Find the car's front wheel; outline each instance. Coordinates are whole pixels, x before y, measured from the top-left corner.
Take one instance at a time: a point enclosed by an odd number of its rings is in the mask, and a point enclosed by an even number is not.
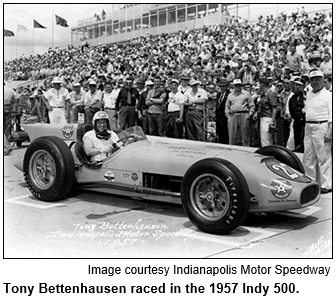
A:
[[[182,184],[182,202],[184,209],[190,220],[196,227],[205,232],[216,234],[226,234],[238,227],[242,223],[246,216],[249,209],[250,198],[248,186],[244,177],[238,168],[228,161],[221,159],[205,159],[196,163],[189,168],[184,177]]]
[[[25,154],[24,161],[24,177],[30,191],[35,197],[43,201],[54,201],[62,199],[68,195],[74,184],[75,180],[75,169],[73,157],[68,147],[60,138],[51,136],[37,138],[30,144]]]

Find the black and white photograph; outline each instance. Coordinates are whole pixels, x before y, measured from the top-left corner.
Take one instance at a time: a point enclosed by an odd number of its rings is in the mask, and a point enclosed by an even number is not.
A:
[[[223,259],[223,265],[234,259],[331,259],[333,255],[332,165],[333,121],[332,111],[333,11],[332,3],[253,3],[249,4],[203,3],[132,3],[11,3],[3,4],[3,97],[3,259]],[[180,274],[193,271],[191,267],[180,269]],[[328,276],[330,268],[317,270]]]

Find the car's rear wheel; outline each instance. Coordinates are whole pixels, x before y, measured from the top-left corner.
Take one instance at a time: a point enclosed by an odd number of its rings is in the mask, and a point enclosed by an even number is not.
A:
[[[196,227],[205,232],[216,234],[226,234],[238,227],[245,218],[249,209],[250,197],[247,183],[241,172],[231,163],[222,159],[205,159],[196,163],[189,168],[184,177],[182,183],[182,202],[184,209],[190,220]]]
[[[24,177],[29,189],[34,196],[39,199],[45,201],[54,201],[62,199],[68,195],[75,182],[75,169],[73,157],[68,147],[60,138],[51,136],[37,138],[30,144],[25,154],[24,161]]]
[[[272,156],[279,161],[304,174],[305,172],[304,167],[302,163],[295,153],[285,147],[277,145],[269,145],[271,146],[267,146],[259,148],[255,153],[262,154],[260,155]]]

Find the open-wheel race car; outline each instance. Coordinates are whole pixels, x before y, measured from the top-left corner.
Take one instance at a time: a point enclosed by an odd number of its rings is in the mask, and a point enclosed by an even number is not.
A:
[[[66,125],[34,124],[32,125],[23,125],[30,138],[31,142],[23,157],[15,163],[16,167],[23,171],[25,180],[31,193],[37,198],[43,201],[54,201],[66,198],[73,188],[87,189],[140,199],[182,203],[184,209],[191,222],[202,231],[215,234],[225,234],[237,228],[244,220],[248,212],[272,212],[304,208],[317,202],[320,197],[320,188],[318,183],[305,175],[303,166],[296,154],[281,146],[269,146],[258,149],[254,148],[151,136],[146,136],[140,127],[132,127],[118,133],[120,140],[124,141],[137,135],[137,141],[126,145],[100,162],[91,162],[84,152],[82,138],[85,132],[92,129],[92,125]]]

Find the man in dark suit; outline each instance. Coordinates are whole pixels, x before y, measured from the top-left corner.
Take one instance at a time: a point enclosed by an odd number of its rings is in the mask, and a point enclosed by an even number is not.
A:
[[[116,108],[119,113],[119,119],[120,123],[119,124],[121,130],[134,126],[136,117],[135,107],[139,99],[139,93],[137,89],[133,87],[133,78],[129,77],[126,80],[126,87],[121,89],[118,96],[116,100]]]
[[[227,98],[230,93],[229,86],[229,82],[225,79],[221,79],[218,83],[219,89],[220,87],[220,91],[221,92],[217,93],[216,102],[216,131],[218,138],[219,143],[226,144],[230,143],[229,142],[228,127],[227,121],[227,117],[225,115],[225,105]]]

